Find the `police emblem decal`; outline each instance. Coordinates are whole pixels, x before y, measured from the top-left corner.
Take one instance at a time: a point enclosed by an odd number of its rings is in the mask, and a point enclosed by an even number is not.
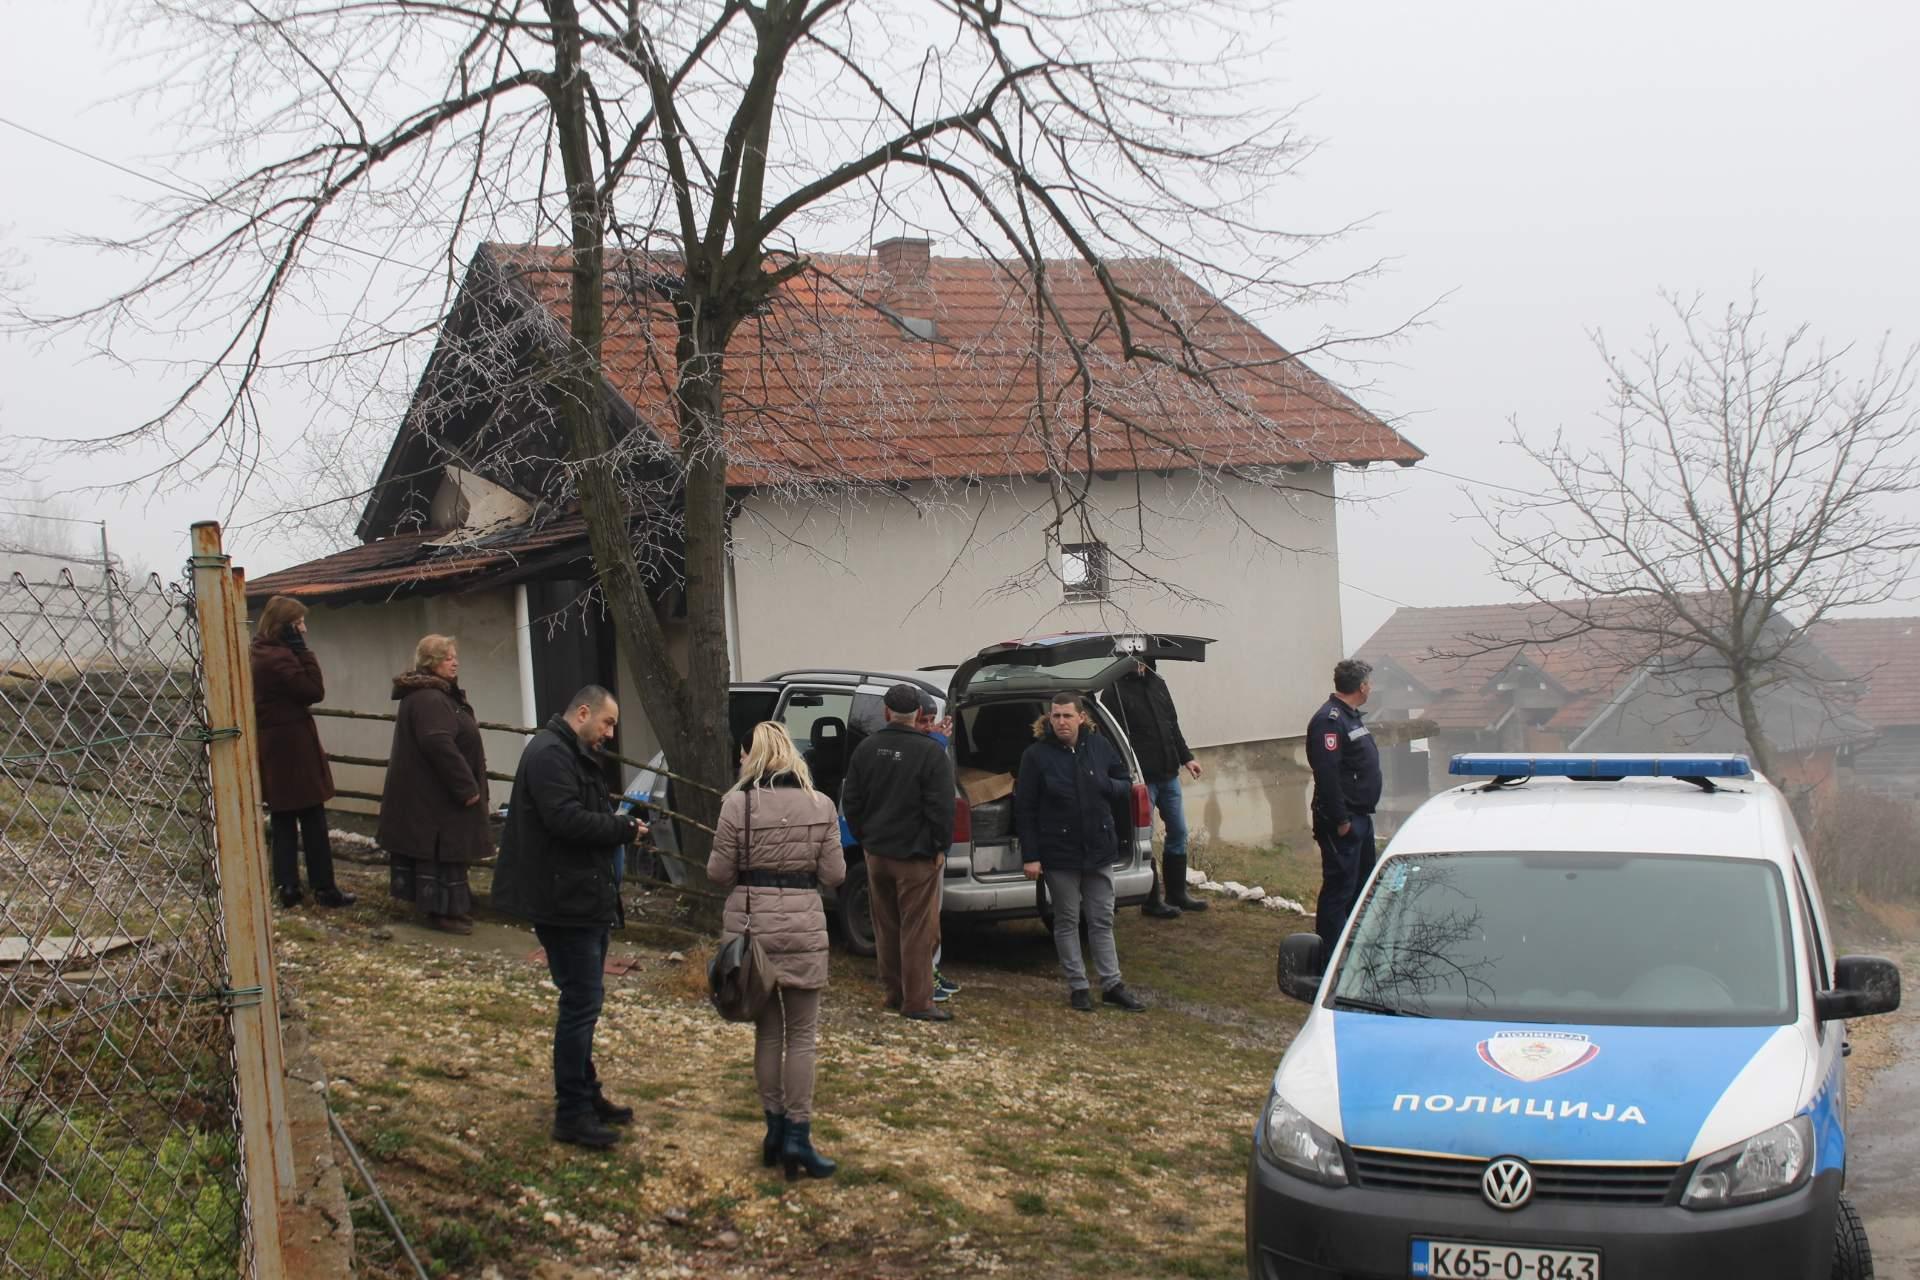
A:
[[[1475,1046],[1480,1059],[1494,1069],[1511,1078],[1524,1083],[1533,1083],[1568,1073],[1591,1062],[1599,1054],[1599,1047],[1584,1034],[1533,1029],[1497,1032]]]
[[[1326,750],[1331,751],[1337,751],[1339,747],[1339,743],[1338,734],[1330,732],[1323,735],[1323,742]]]

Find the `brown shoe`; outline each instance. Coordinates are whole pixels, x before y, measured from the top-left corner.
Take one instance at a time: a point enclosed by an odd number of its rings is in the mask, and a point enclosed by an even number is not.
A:
[[[470,935],[473,930],[472,920],[453,916],[429,915],[428,920],[431,927],[437,930],[462,935]]]

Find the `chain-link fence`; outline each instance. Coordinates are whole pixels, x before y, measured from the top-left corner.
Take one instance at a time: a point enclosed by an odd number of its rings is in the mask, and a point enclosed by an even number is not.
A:
[[[15,574],[0,588],[0,1277],[230,1277],[251,1271],[229,1006],[258,996],[229,989],[211,802],[201,642],[190,588],[152,580],[30,581]]]

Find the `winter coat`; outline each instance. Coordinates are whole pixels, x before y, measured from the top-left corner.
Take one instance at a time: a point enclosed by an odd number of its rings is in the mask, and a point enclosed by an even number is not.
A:
[[[487,823],[485,761],[480,731],[469,701],[458,685],[425,672],[411,671],[394,678],[392,696],[399,704],[380,810],[378,843],[395,857],[470,864],[492,857],[493,849]]]
[[[723,932],[735,935],[747,927],[749,899],[753,935],[761,943],[780,987],[817,990],[828,985],[828,938],[825,915],[818,887],[745,885],[738,882],[743,860],[745,871],[815,876],[819,887],[837,887],[846,877],[835,806],[825,795],[803,789],[789,773],[772,778],[771,785],[727,793],[722,803],[706,874],[717,887],[730,890],[723,909]]]
[[[1146,783],[1155,784],[1172,780],[1183,766],[1195,759],[1183,736],[1168,683],[1151,669],[1146,675],[1128,674],[1118,679],[1102,694],[1102,701],[1113,714],[1133,748]]]
[[[636,820],[614,815],[611,795],[598,758],[583,745],[563,716],[556,715],[528,742],[516,770],[492,888],[492,905],[498,910],[542,926],[601,927],[625,923],[614,869],[616,849],[636,838]]]
[[[284,638],[256,636],[250,645],[250,655],[263,802],[271,812],[292,812],[319,806],[337,793],[313,715],[307,709],[325,697],[324,680],[316,657],[303,642],[290,646]]]
[[[852,831],[867,855],[897,858],[945,856],[952,842],[956,792],[953,766],[945,748],[928,735],[906,725],[891,723],[862,740],[852,752],[841,794],[841,805]]]
[[[1083,726],[1074,745],[1065,744],[1049,729],[1022,756],[1014,794],[1015,820],[1023,861],[1039,861],[1044,870],[1088,870],[1112,864],[1121,857],[1115,816],[1131,798],[1132,777],[1117,748],[1103,735]]]

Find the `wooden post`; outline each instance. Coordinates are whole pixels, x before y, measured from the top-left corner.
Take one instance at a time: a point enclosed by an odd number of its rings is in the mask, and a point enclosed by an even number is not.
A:
[[[209,747],[219,886],[227,947],[228,984],[232,989],[230,1020],[235,1044],[242,1152],[256,1277],[278,1280],[285,1276],[281,1234],[281,1204],[296,1182],[285,1096],[285,1073],[269,903],[268,863],[262,826],[244,601],[215,521],[192,525],[194,596],[201,638],[209,726],[215,736]]]

